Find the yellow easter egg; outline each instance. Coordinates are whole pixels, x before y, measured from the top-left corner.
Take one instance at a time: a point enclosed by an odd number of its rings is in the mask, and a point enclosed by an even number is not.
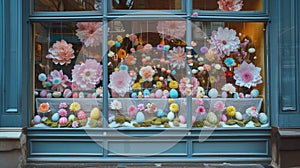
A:
[[[91,110],[90,117],[91,119],[95,119],[96,120],[100,119],[100,109],[96,107],[95,107]]]

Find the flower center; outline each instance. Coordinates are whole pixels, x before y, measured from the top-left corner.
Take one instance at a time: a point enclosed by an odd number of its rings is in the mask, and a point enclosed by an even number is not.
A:
[[[228,41],[224,40],[221,42],[225,45],[228,43],[226,42]]]
[[[247,72],[242,75],[242,80],[247,83],[253,80],[253,75],[251,73]]]

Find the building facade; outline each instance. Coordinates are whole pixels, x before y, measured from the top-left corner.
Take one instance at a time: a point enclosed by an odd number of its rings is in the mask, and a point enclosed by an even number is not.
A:
[[[112,0],[108,1],[90,0],[47,0],[8,1],[1,0],[0,43],[1,50],[0,73],[1,77],[0,86],[1,91],[0,104],[0,128],[5,132],[11,132],[7,127],[24,128],[27,147],[25,161],[30,164],[39,163],[56,163],[117,162],[121,163],[144,162],[182,162],[257,163],[267,165],[271,163],[271,127],[299,127],[300,115],[298,108],[299,32],[298,9],[300,1],[266,0],[237,0],[230,3],[220,0],[191,0],[157,1]]]

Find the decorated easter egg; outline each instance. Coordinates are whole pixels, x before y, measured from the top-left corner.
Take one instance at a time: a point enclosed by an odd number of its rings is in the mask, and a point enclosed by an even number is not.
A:
[[[79,120],[86,119],[86,115],[84,111],[82,110],[81,110],[77,113],[77,117]]]
[[[100,119],[100,109],[96,107],[95,107],[91,110],[90,117],[90,118],[96,120]]]
[[[40,95],[40,97],[46,98],[48,93],[46,90],[41,90]]]
[[[245,97],[243,93],[241,93],[243,92],[239,93],[239,98],[244,98]]]
[[[79,98],[79,96],[78,92],[74,92],[72,95],[73,98]]]
[[[140,124],[141,123],[145,120],[145,116],[144,116],[143,112],[139,112],[141,111],[137,112],[136,117],[136,122]]]
[[[175,89],[171,89],[169,95],[171,98],[177,98],[178,96],[178,91]]]
[[[161,98],[163,95],[163,93],[161,89],[157,89],[159,90],[156,90],[155,95],[156,98]]]
[[[61,92],[55,91],[54,93],[53,91],[53,96],[54,98],[58,98],[61,97],[62,93],[61,95]]]
[[[150,91],[147,89],[146,88],[143,92],[143,97],[145,98],[149,98],[150,96]]]
[[[213,88],[209,90],[208,95],[210,98],[217,98],[218,97],[218,93],[217,89]]]
[[[47,97],[46,95],[47,98],[52,98],[52,94],[51,93],[47,93]]]
[[[226,122],[227,120],[227,116],[224,114],[222,114],[221,117],[221,121]]]
[[[63,126],[64,126],[68,123],[68,119],[65,117],[61,117],[59,120],[59,124]]]
[[[221,94],[222,98],[227,98],[228,96],[227,92],[222,92],[222,96]]]
[[[162,109],[158,109],[157,112],[157,117],[161,118],[161,117],[165,116],[165,114],[163,110]]]
[[[63,97],[65,98],[69,98],[72,97],[72,91],[69,89],[65,89],[63,93]]]
[[[179,115],[179,117],[180,123],[185,124],[186,123],[186,119],[185,116],[181,115]]]
[[[39,124],[41,120],[41,117],[39,115],[35,115],[32,121],[36,124]]]
[[[168,120],[171,121],[175,118],[175,116],[173,112],[169,112],[167,115]]]
[[[233,98],[239,98],[239,93],[238,92],[234,92],[233,94]]]
[[[259,95],[259,91],[257,89],[253,89],[250,93],[250,95],[254,98],[255,98]]]
[[[211,123],[212,124],[217,124],[218,120],[218,119],[215,113],[213,112],[209,112],[207,115],[207,121]]]
[[[76,115],[73,114],[69,115],[68,120],[69,121],[74,121],[76,117],[74,116]]]
[[[135,92],[134,91],[131,95],[132,98],[137,98],[137,93]]]
[[[268,118],[266,114],[264,113],[260,113],[259,116],[259,120],[262,124],[266,124],[268,122]]]
[[[235,114],[235,118],[238,120],[243,120],[243,117],[241,113],[240,112],[236,112]]]
[[[59,114],[58,113],[54,113],[51,118],[53,122],[54,121],[55,122],[59,120]]]
[[[252,54],[253,52],[254,54],[256,50],[255,49],[255,48],[250,48],[249,47],[248,52]]]
[[[83,92],[79,92],[79,98],[84,98],[85,97]]]
[[[115,115],[111,114],[109,114],[109,116],[108,120],[110,123],[114,121],[112,120],[115,120]]]

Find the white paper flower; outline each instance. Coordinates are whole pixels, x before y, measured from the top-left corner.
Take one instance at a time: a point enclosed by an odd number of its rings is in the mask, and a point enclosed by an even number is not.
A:
[[[235,84],[241,87],[245,87],[250,88],[251,86],[255,86],[254,87],[258,84],[262,83],[262,78],[260,75],[261,68],[257,67],[255,67],[252,63],[248,64],[248,63],[244,61],[239,67],[234,68],[234,79],[236,80]]]
[[[240,46],[239,47],[240,42],[239,38],[236,35],[236,31],[232,29],[219,27],[218,30],[219,31],[213,31],[212,34],[211,38],[209,41],[211,45],[210,48],[214,53],[217,56],[223,58],[225,54],[226,55],[229,56],[230,54],[230,52],[237,51],[237,50]]]

